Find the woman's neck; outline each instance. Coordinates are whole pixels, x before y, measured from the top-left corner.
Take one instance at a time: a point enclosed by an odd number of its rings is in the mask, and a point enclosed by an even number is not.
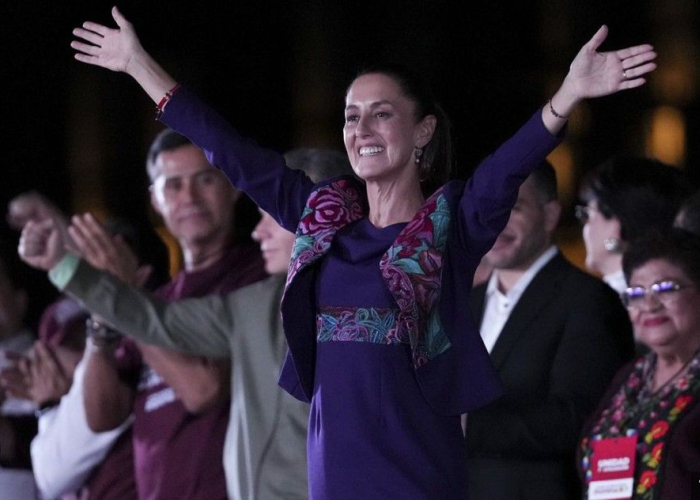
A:
[[[219,261],[224,255],[229,247],[229,239],[223,239],[213,242],[209,242],[205,244],[194,244],[182,245],[184,266],[186,272],[193,272],[202,270],[207,268]]]
[[[687,346],[681,349],[676,349],[672,352],[657,352],[655,372],[653,378],[653,385],[652,390],[657,390],[675,378],[683,372],[690,362],[695,356],[700,346],[695,344],[700,344],[696,342],[692,345]]]
[[[369,220],[376,228],[382,228],[393,224],[406,222],[410,221],[423,205],[425,201],[419,182],[407,182],[394,181],[390,182],[367,182],[367,192],[369,208]]]
[[[606,276],[611,276],[620,273],[622,270],[622,254],[618,253],[609,253],[597,267],[601,275]]]

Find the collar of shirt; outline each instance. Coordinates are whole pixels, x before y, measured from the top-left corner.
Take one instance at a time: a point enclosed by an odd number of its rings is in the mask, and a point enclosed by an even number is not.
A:
[[[621,293],[627,288],[627,284],[622,270],[603,276],[603,281],[606,283],[617,292]]]
[[[488,282],[486,293],[486,299],[490,300],[495,292],[508,300],[511,311],[524,291],[535,276],[558,252],[557,247],[553,245],[540,255],[520,278],[507,294],[502,294],[498,289],[498,270],[494,270]]]
[[[502,294],[498,289],[498,282],[497,269],[493,272],[488,282],[485,300],[485,306],[480,331],[485,346],[490,354],[493,349],[501,333],[502,329],[522,294],[538,272],[545,265],[557,254],[556,246],[551,246],[532,264],[515,285],[507,294]]]

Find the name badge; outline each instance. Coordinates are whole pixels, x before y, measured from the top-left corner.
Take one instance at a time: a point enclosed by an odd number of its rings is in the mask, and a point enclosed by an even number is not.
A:
[[[588,500],[615,500],[632,499],[633,489],[637,436],[625,437],[603,439],[592,442],[591,479],[588,489]]]

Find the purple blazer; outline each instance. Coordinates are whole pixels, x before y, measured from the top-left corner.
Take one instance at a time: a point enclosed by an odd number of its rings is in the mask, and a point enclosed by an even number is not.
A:
[[[559,144],[563,133],[553,137],[544,126],[538,110],[515,135],[482,162],[468,181],[450,181],[431,197],[389,249],[381,264],[383,276],[407,322],[415,321],[411,342],[416,377],[426,401],[437,414],[447,415],[464,413],[488,403],[501,394],[501,385],[466,303],[476,267],[507,223],[521,184],[535,167]],[[183,86],[169,102],[161,118],[164,123],[189,138],[204,151],[212,165],[221,169],[236,187],[243,190],[264,210],[273,216],[283,228],[296,232],[297,238],[282,309],[283,324],[289,347],[289,352],[280,377],[280,385],[298,399],[309,401],[313,390],[316,337],[316,307],[314,298],[318,265],[338,229],[366,215],[365,191],[360,182],[350,177],[326,181],[316,186],[302,172],[288,169],[279,153],[259,147],[254,141],[242,138],[225,120]],[[426,238],[427,254],[418,252],[410,256],[436,285],[427,296],[418,287],[415,273],[404,273],[408,278],[403,289],[410,297],[406,301],[396,295],[402,291],[392,287],[391,282],[402,270],[397,254],[416,238]],[[322,230],[305,222],[314,211],[313,200],[321,195],[338,198],[338,209],[343,208],[348,215],[329,222]],[[302,250],[315,242],[317,250],[312,258]],[[428,225],[433,230],[432,237],[424,231]]]

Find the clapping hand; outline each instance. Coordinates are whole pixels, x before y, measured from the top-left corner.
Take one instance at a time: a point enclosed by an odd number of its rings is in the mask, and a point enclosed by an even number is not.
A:
[[[69,391],[72,381],[72,375],[81,356],[82,352],[74,352],[62,347],[51,348],[38,341],[34,345],[30,363],[25,364],[25,378],[27,382],[27,390],[30,397],[38,406],[48,402],[56,402]]]
[[[131,249],[119,235],[111,236],[91,214],[81,215],[77,215],[72,218],[72,223],[68,231],[82,257],[94,267],[109,272],[126,283],[137,286],[142,286],[147,280],[152,270],[151,266],[140,266],[138,259]]]

